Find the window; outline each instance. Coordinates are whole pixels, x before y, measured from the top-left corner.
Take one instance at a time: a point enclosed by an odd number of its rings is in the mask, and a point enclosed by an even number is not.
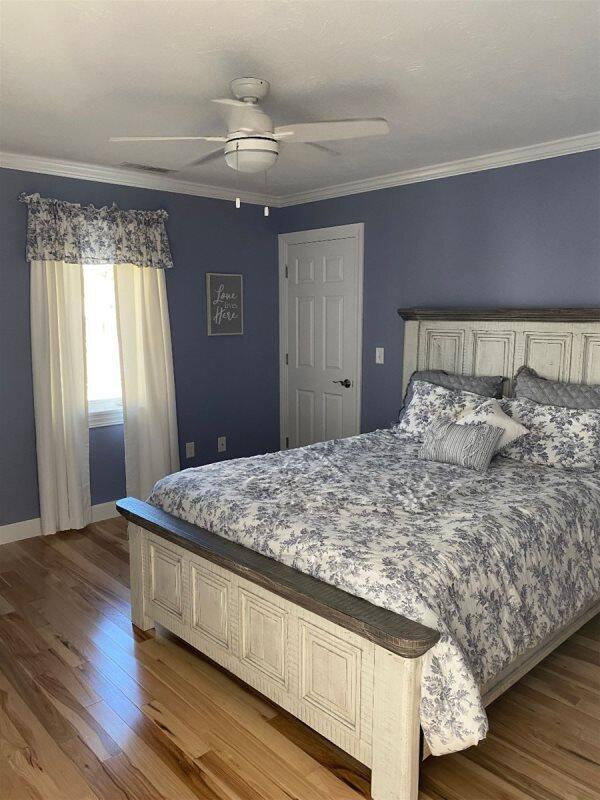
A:
[[[117,332],[114,278],[112,264],[83,265],[84,283],[84,295],[89,427],[106,426],[123,422],[122,394],[119,351]]]

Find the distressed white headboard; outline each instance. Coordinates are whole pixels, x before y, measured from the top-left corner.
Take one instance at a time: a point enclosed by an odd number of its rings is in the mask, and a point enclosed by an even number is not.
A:
[[[403,394],[414,369],[443,369],[450,372],[468,375],[502,375],[511,380],[522,364],[530,366],[544,377],[569,382],[600,383],[600,308],[564,309],[424,309],[415,308],[397,310],[405,322],[403,376]]]

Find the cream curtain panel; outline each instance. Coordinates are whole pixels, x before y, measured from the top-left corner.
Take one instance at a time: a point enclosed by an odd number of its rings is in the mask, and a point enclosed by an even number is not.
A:
[[[31,338],[41,524],[43,534],[85,526],[91,519],[83,273],[82,264],[114,263],[123,396],[127,492],[141,498],[147,498],[156,480],[179,469],[175,395],[169,321],[164,270],[173,266],[165,222],[168,216],[165,211],[120,210],[116,206],[97,208],[31,195],[19,196],[28,207],[26,256],[31,265]]]
[[[91,521],[87,400],[85,358],[85,329],[83,303],[83,275],[81,264],[67,264],[62,261],[47,261],[33,260],[31,264],[30,298],[31,302],[31,339],[41,533],[51,534],[61,530],[82,528]]]
[[[147,270],[132,264],[118,264],[114,269],[123,397],[127,494],[143,499],[147,498],[157,480],[179,469],[178,440],[171,339],[164,270]]]

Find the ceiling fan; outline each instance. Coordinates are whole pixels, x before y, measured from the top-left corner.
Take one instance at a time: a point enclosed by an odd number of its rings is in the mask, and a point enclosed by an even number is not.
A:
[[[292,124],[274,127],[272,120],[260,107],[259,102],[266,97],[270,88],[269,82],[260,78],[246,77],[231,80],[230,89],[235,98],[216,99],[211,101],[220,105],[224,113],[227,130],[227,136],[172,136],[110,137],[111,142],[168,141],[194,141],[219,142],[221,146],[186,166],[196,166],[224,156],[226,164],[231,168],[240,172],[254,173],[267,170],[275,164],[282,144],[286,145],[299,143],[313,145],[334,154],[316,143],[322,142],[388,134],[390,129],[386,120],[381,118],[353,119]]]

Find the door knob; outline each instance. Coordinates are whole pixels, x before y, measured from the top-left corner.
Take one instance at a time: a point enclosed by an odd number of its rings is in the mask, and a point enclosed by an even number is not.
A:
[[[351,381],[347,378],[343,380],[335,380],[331,381],[334,383],[338,383],[342,386],[346,388],[350,388],[352,385]]]

